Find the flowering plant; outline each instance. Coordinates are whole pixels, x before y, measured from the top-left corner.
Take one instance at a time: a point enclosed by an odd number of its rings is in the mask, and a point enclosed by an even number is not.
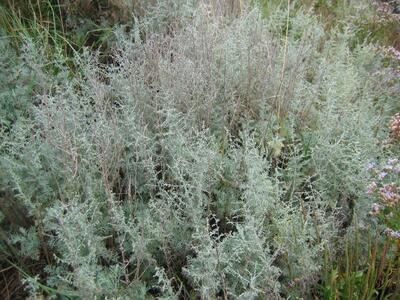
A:
[[[380,221],[387,226],[385,233],[390,237],[399,241],[400,243],[400,160],[396,158],[394,159],[389,159],[386,164],[379,166],[373,163],[368,164],[367,169],[372,176],[372,180],[367,187],[367,194],[377,200],[372,205],[370,214],[379,218]]]

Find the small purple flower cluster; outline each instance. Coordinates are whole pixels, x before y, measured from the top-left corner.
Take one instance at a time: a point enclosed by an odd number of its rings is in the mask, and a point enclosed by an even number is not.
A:
[[[387,163],[382,166],[378,166],[372,162],[368,163],[366,167],[367,171],[372,175],[372,179],[368,185],[366,192],[370,197],[374,197],[377,201],[372,204],[370,215],[375,216],[383,215],[385,222],[390,219],[397,218],[400,210],[400,160],[396,158],[387,160]],[[396,239],[400,239],[400,231],[393,230],[392,228],[387,228],[385,232],[390,237]]]
[[[389,228],[388,227],[385,231],[386,235],[395,239],[399,239],[400,241],[400,231],[395,231]]]
[[[400,201],[400,196],[398,193],[399,188],[393,183],[389,183],[391,184],[384,184],[382,188],[380,188],[380,192],[379,192],[382,202],[389,206],[393,206],[398,204]]]
[[[385,208],[384,207],[383,205],[377,203],[373,203],[372,206],[372,208],[370,214],[374,216],[376,216],[380,214],[381,213],[381,209]]]

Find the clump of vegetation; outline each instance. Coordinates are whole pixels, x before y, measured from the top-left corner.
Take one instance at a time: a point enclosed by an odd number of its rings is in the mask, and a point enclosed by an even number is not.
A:
[[[396,58],[360,37],[357,23],[326,25],[315,10],[324,1],[307,5],[297,3],[255,3],[216,1],[156,1],[146,5],[139,1],[103,1],[118,11],[118,18],[99,4],[96,12],[113,24],[105,44],[98,36],[90,48],[76,47],[73,16],[83,13],[80,8],[87,1],[66,1],[64,6],[49,2],[47,7],[59,12],[50,27],[45,27],[43,6],[35,5],[26,13],[42,14],[42,19],[30,18],[26,21],[11,8],[10,20],[24,28],[32,19],[38,35],[29,30],[20,30],[17,44],[10,33],[14,26],[6,27],[0,46],[4,55],[0,59],[2,81],[0,96],[0,153],[0,266],[6,276],[1,294],[5,298],[24,296],[75,299],[101,298],[134,299],[272,299],[305,297],[365,299],[399,296],[398,279],[399,258],[394,246],[399,224],[394,205],[383,208],[385,191],[397,196],[397,189],[380,170],[381,181],[369,189],[377,198],[365,196],[366,163],[398,156],[396,145],[398,112],[399,88]],[[373,202],[373,213],[384,212],[380,223],[368,213]],[[391,160],[391,176],[396,176],[397,161]],[[365,6],[350,4],[353,11],[365,11]],[[382,223],[391,229],[387,237],[382,232]]]

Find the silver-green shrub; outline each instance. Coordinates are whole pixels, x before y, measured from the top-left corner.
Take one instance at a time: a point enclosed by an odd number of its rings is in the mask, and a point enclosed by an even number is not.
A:
[[[313,17],[300,11],[286,20],[286,10],[278,10],[265,20],[257,8],[242,11],[241,15],[232,19],[222,6],[214,13],[209,6],[189,3],[172,16],[173,11],[157,10],[135,23],[128,33],[123,28],[117,29],[112,64],[100,64],[99,53],[86,52],[74,58],[75,70],[73,76],[63,63],[34,59],[35,45],[29,42],[25,53],[30,69],[38,76],[36,92],[28,106],[31,113],[2,133],[0,173],[2,194],[26,212],[27,222],[3,227],[12,238],[0,245],[17,248],[22,259],[46,259],[46,284],[60,291],[73,291],[79,298],[134,299],[156,298],[167,299],[198,297],[202,299],[270,299],[307,294],[310,287],[318,281],[324,250],[332,245],[351,220],[355,204],[363,200],[363,167],[367,159],[378,155],[377,144],[383,130],[390,92],[376,89],[376,71],[381,65],[372,45],[350,50],[351,31],[326,33],[322,25]],[[172,32],[164,31],[164,20],[175,20]],[[57,76],[47,68],[50,64],[57,68]]]

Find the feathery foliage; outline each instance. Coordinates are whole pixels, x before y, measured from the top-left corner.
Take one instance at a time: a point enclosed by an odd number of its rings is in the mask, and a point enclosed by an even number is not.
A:
[[[273,299],[315,296],[323,273],[329,278],[330,259],[341,255],[343,242],[353,231],[354,219],[374,229],[366,212],[371,202],[365,195],[365,163],[382,155],[381,141],[387,136],[387,122],[397,108],[399,81],[391,62],[368,41],[353,44],[360,36],[349,26],[326,28],[315,14],[290,3],[265,11],[265,7],[235,1],[231,6],[223,1],[154,1],[153,5],[143,9],[129,26],[115,26],[106,64],[102,52],[86,49],[69,53],[55,51],[49,56],[47,48],[30,35],[25,34],[19,56],[13,51],[5,37],[1,39],[1,81],[0,235],[1,266],[12,264],[18,267],[31,294],[83,299],[98,298],[111,299]],[[335,295],[335,275],[326,282],[325,295]]]

